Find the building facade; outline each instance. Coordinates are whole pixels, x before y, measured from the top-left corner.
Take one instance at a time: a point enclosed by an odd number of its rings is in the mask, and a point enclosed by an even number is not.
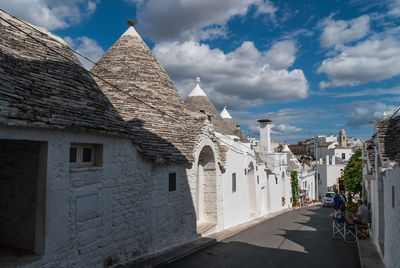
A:
[[[259,155],[225,109],[220,115],[205,94],[195,93],[184,102],[163,68],[131,25],[90,71],[85,70],[73,52],[63,40],[43,30],[0,11],[2,17],[0,47],[0,144],[2,151],[0,158],[0,242],[8,248],[0,258],[1,265],[23,267],[107,267],[130,261],[196,240],[203,236],[246,222],[268,213],[290,207],[290,176],[287,169],[287,154],[271,152],[269,132],[261,132],[260,151]]]
[[[399,240],[400,238],[400,228],[397,223],[400,219],[400,202],[398,196],[400,189],[400,169],[399,165],[400,161],[400,116],[397,117],[375,121],[375,130],[372,139],[363,143],[363,152],[362,156],[363,162],[363,175],[364,197],[370,205],[371,219],[371,237],[383,257],[386,267],[397,267],[400,262]]]

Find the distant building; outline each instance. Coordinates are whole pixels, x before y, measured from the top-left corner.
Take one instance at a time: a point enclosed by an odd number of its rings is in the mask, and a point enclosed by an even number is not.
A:
[[[335,187],[340,190],[344,190],[344,187],[340,179],[343,175],[344,169],[348,160],[349,160],[353,153],[354,153],[352,149],[347,147],[347,136],[343,128],[339,133],[339,135],[336,141],[323,142],[316,144],[315,156],[317,160],[316,172],[317,176],[318,184],[318,197],[321,198],[324,196],[327,191],[333,191],[334,186]],[[328,140],[332,140],[332,136],[330,136]]]
[[[306,141],[300,141],[296,144],[289,144],[288,146],[293,154],[298,155],[306,155],[307,153],[307,145]]]

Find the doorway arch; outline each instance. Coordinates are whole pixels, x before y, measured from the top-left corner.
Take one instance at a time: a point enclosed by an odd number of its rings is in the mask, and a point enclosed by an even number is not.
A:
[[[251,217],[255,215],[256,213],[257,208],[256,207],[256,201],[255,182],[255,170],[253,162],[250,162],[248,166],[247,178],[248,184],[248,188],[249,208],[249,213]]]
[[[217,204],[216,200],[217,196],[216,189],[216,165],[215,160],[214,153],[211,147],[207,145],[203,147],[199,155],[196,176],[196,194],[195,203],[196,219],[198,224],[201,223],[208,222],[217,223]]]

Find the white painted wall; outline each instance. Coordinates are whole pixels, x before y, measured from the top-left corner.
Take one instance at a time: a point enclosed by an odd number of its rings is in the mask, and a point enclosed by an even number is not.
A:
[[[353,154],[352,149],[334,149],[334,153],[335,157],[338,157],[342,159],[345,161],[351,160],[350,159],[352,155]],[[346,154],[345,155],[345,156],[344,160],[342,157],[342,153]]]
[[[345,166],[344,164],[329,165],[323,164],[317,164],[317,174],[320,174],[320,183],[318,186],[318,193],[321,197],[325,196],[326,192],[327,192],[327,188],[336,184],[338,185],[338,179],[341,175],[341,169],[344,170]]]
[[[385,206],[384,210],[385,220],[384,219],[385,225],[384,261],[387,268],[392,268],[397,267],[400,263],[400,251],[399,247],[400,239],[400,224],[399,226],[400,218],[400,168],[398,163],[393,169],[385,174],[384,179],[384,202]]]
[[[263,164],[257,165],[254,155],[254,151],[250,149],[250,144],[241,144],[240,142],[236,142],[223,136],[221,136],[225,143],[228,143],[231,147],[227,153],[227,166],[225,171],[222,175],[223,187],[223,206],[224,216],[223,220],[224,224],[224,229],[229,228],[234,226],[251,220],[266,213],[266,175]],[[236,173],[236,192],[232,192],[232,174]],[[251,204],[251,198],[254,198],[255,206],[254,212],[250,210]],[[251,162],[254,168],[254,177],[248,171]],[[249,180],[254,180],[253,183],[249,183]],[[252,191],[249,187],[253,187]]]
[[[186,170],[186,166],[157,164],[143,159],[130,139],[77,132],[5,127],[0,126],[0,139],[17,139],[43,141],[48,141],[48,155],[46,181],[45,251],[45,255],[26,265],[34,267],[44,266],[55,267],[102,267],[104,259],[112,254],[116,254],[120,264],[144,255],[156,252],[197,239],[194,207],[190,192]],[[88,168],[72,171],[69,164],[69,150],[71,142],[103,144],[103,167]],[[177,191],[168,193],[168,176],[170,172],[177,172]]]
[[[315,176],[315,172],[302,172],[298,174],[298,181],[300,186],[302,190],[307,190],[307,196],[306,196],[310,201],[314,199],[316,199],[316,195]]]

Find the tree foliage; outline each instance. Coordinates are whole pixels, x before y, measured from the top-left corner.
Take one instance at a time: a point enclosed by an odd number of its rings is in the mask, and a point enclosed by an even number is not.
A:
[[[361,184],[362,178],[362,169],[361,150],[357,150],[356,152],[350,159],[344,170],[344,183],[345,189],[353,194],[360,193],[362,192],[362,188]]]
[[[297,201],[298,191],[298,175],[297,171],[292,171],[290,177],[291,175],[291,179],[292,197],[292,201],[294,205],[293,205],[294,207]]]

